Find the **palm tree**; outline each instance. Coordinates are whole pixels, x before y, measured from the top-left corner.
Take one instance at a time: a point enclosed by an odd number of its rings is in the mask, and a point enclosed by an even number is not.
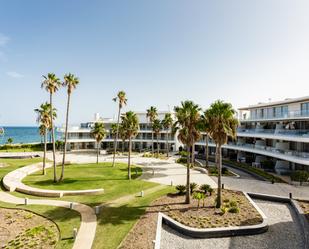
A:
[[[40,135],[43,136],[44,140],[44,146],[43,163],[43,167],[42,174],[44,175],[46,174],[45,170],[46,162],[47,140],[47,133],[51,126],[50,115],[50,104],[46,102],[42,104],[39,106],[41,107],[34,110],[37,114],[37,123],[40,124],[39,129]],[[53,119],[55,119],[57,117],[56,110],[57,109],[53,108]]]
[[[101,142],[105,137],[106,135],[106,129],[105,131],[104,124],[102,123],[95,122],[94,126],[91,131],[91,133],[92,137],[96,140],[97,144],[97,165],[99,161],[100,144]]]
[[[173,125],[173,119],[171,113],[166,113],[163,120],[162,119],[162,124],[163,126],[166,130],[166,153],[168,158],[169,156],[169,142],[168,144],[169,137],[169,133],[171,133],[171,129]]]
[[[79,83],[79,79],[72,74],[70,73],[64,76],[64,81],[62,85],[67,88],[67,101],[66,120],[65,129],[64,148],[62,164],[61,177],[60,175],[59,181],[62,181],[64,176],[64,167],[66,154],[67,148],[68,127],[69,116],[70,100],[72,92],[77,86]]]
[[[45,88],[46,91],[49,92],[50,96],[50,121],[51,119],[50,127],[52,136],[53,152],[53,160],[54,178],[54,182],[57,182],[56,167],[56,157],[55,135],[53,123],[53,103],[52,98],[54,93],[58,91],[61,86],[61,83],[54,73],[48,73],[47,76],[42,75],[44,79],[41,85],[41,88]]]
[[[122,153],[124,153],[124,152],[125,145],[126,135],[124,127],[120,124],[119,129],[119,137],[121,138],[122,142]]]
[[[131,161],[132,140],[138,133],[139,127],[139,121],[137,116],[135,112],[130,111],[128,112],[127,112],[121,116],[122,122],[122,126],[125,132],[126,136],[126,137],[129,141],[128,163],[128,179],[131,180],[131,164],[130,159]]]
[[[206,110],[205,115],[208,121],[209,125],[209,134],[212,139],[216,145],[216,161],[218,173],[218,188],[216,208],[221,208],[221,184],[222,158],[221,151],[222,145],[226,144],[228,140],[228,137],[235,139],[237,135],[236,133],[238,124],[238,120],[234,116],[236,112],[235,111],[230,103],[226,103],[222,101],[218,100],[212,104],[208,110]]]
[[[10,146],[13,142],[13,138],[9,137],[7,140],[7,142]]]
[[[116,135],[114,139],[114,146],[113,163],[113,168],[115,165],[115,159],[117,147],[118,138],[119,130],[119,126],[120,116],[121,110],[127,103],[126,93],[123,91],[119,91],[116,97],[112,100],[116,102],[118,101],[118,111],[117,122],[117,126]]]
[[[153,125],[153,123],[155,119],[156,119],[158,115],[156,107],[152,106],[147,110],[147,112],[146,116],[149,120],[152,127]],[[152,130],[152,154],[154,154],[154,134]]]
[[[160,120],[159,119],[155,119],[153,122],[152,129],[153,132],[155,133],[157,142],[157,157],[159,157],[159,136],[161,131],[163,127],[163,126]]]
[[[175,125],[179,132],[178,139],[186,146],[187,150],[187,173],[186,194],[186,198],[185,202],[189,204],[190,202],[190,148],[192,148],[192,163],[194,163],[193,158],[194,146],[195,142],[199,140],[200,136],[200,132],[198,126],[200,119],[200,107],[191,101],[185,101],[181,102],[181,106],[174,107],[176,117],[176,121]]]
[[[210,128],[208,120],[206,116],[206,110],[202,116],[201,115],[201,120],[200,127],[201,131],[205,133],[205,165],[207,169],[209,165],[209,130]]]

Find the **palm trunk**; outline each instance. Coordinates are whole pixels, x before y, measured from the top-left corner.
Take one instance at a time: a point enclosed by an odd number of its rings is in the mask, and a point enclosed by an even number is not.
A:
[[[68,130],[69,111],[70,103],[70,97],[72,96],[68,93],[67,105],[66,120],[65,133],[64,146],[63,157],[62,164],[61,177],[60,175],[59,181],[62,181],[64,176],[64,170],[65,160],[67,148],[67,144]]]
[[[100,146],[100,142],[97,142],[97,163],[96,161],[97,165],[99,162],[99,158]]]
[[[194,154],[195,150],[195,146],[193,143],[191,150],[192,151],[191,154],[191,163],[192,169],[195,165],[195,152]]]
[[[119,129],[119,123],[121,108],[119,105],[118,113],[117,122],[117,126],[116,133],[114,141],[114,150],[113,159],[113,163],[112,165],[114,168],[115,164],[115,159],[117,148],[118,137]]]
[[[217,199],[216,208],[220,208],[221,206],[221,176],[222,166],[221,149],[221,145],[217,145],[216,148],[216,159],[218,174],[218,188]]]
[[[45,170],[46,164],[46,159],[47,143],[47,130],[45,127],[44,140],[44,147],[43,162],[43,167],[42,174],[44,175],[46,174]]]
[[[187,145],[187,175],[186,192],[186,197],[185,202],[188,204],[190,204],[190,146]]]
[[[53,164],[54,182],[57,182],[56,165],[56,155],[55,155],[56,153],[55,148],[56,150],[55,145],[55,136],[53,124],[53,110],[52,97],[52,93],[50,93],[50,110],[51,126],[51,133],[53,148]]]
[[[169,137],[168,136],[169,134],[167,130],[166,135],[166,149],[167,159],[169,156],[169,149],[168,141]]]
[[[157,134],[157,159],[159,156],[159,139]]]
[[[131,180],[131,164],[130,160],[131,154],[131,136],[129,139],[129,144],[128,159],[128,179]]]
[[[209,165],[209,138],[207,133],[206,135],[206,140],[205,155],[206,165],[205,165],[207,169]]]
[[[152,155],[154,155],[154,134],[152,130]]]

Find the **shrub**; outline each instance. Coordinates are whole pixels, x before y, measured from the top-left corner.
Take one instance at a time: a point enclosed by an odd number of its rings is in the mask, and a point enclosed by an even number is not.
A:
[[[178,161],[175,162],[182,164],[186,164],[187,162],[187,158],[182,157],[176,160]]]
[[[226,198],[224,199],[223,200],[224,203],[229,203],[230,201],[230,200]]]
[[[202,192],[203,190],[206,195],[211,187],[209,186],[211,185],[206,184],[202,184],[200,187],[200,189]]]
[[[238,207],[233,207],[235,206],[231,207],[228,209],[228,212],[233,213],[239,213],[239,211],[240,211]]]
[[[221,211],[221,215],[224,215],[228,210],[228,208],[223,206],[223,207],[220,208]]]
[[[208,191],[210,195],[211,196],[214,190],[214,189],[210,187]]]
[[[198,186],[197,183],[192,182],[191,184],[190,182],[190,193],[192,196],[192,193],[196,190]]]
[[[222,171],[221,169],[222,175],[223,175],[228,173],[228,169],[226,167],[222,167]]]
[[[194,192],[193,196],[193,200],[194,199],[198,200],[198,207],[199,209],[200,201],[200,200],[205,199],[205,194],[201,192]],[[204,203],[203,204],[204,206]]]
[[[232,207],[237,207],[238,205],[238,204],[235,200],[231,200],[229,203],[229,206]]]
[[[176,189],[178,192],[178,194],[182,195],[183,194],[186,192],[186,186],[184,185],[178,185],[177,184]]]
[[[298,170],[294,172],[291,175],[291,177],[292,181],[296,181],[300,182],[301,185],[304,181],[305,182],[309,181],[309,172],[301,170]]]

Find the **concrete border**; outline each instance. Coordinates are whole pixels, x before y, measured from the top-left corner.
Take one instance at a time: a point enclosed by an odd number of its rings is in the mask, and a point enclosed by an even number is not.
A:
[[[160,212],[158,215],[157,226],[155,244],[155,249],[160,249],[162,224],[164,223],[175,230],[184,235],[195,238],[216,238],[236,236],[253,235],[263,233],[268,230],[268,221],[266,216],[263,212],[254,202],[247,193],[242,192],[248,200],[254,207],[262,217],[263,220],[261,224],[245,226],[232,227],[210,228],[202,229],[189,227],[180,223],[166,215]]]
[[[104,189],[99,189],[77,190],[56,190],[42,189],[36,188],[23,184],[22,181],[27,175],[32,174],[42,169],[42,162],[22,167],[10,172],[6,175],[4,177],[2,181],[4,187],[11,192],[17,191],[25,194],[43,197],[56,197],[60,198],[64,196],[81,195],[92,195],[97,194],[104,193]],[[46,164],[47,169],[53,166],[50,164]]]

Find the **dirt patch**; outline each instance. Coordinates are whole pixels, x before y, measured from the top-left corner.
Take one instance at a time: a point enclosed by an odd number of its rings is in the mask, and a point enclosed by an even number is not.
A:
[[[5,167],[9,166],[5,163],[1,163],[0,161],[0,168]]]
[[[298,201],[300,206],[304,211],[306,217],[309,223],[309,201],[299,201],[301,200]]]
[[[162,197],[156,200],[147,208],[146,212],[135,225],[124,240],[119,248],[126,249],[140,249],[153,248],[153,241],[155,238],[158,212],[164,213],[181,223],[191,227],[200,228],[226,227],[231,226],[240,226],[258,224],[262,222],[262,218],[258,212],[247,199],[242,192],[223,190],[222,195],[223,204],[222,205],[225,209],[225,211],[214,207],[215,203],[216,193],[206,197],[204,201],[200,201],[200,205],[198,209],[198,201],[194,199],[191,200],[191,204],[184,204],[184,196],[172,194]],[[234,213],[229,212],[229,209],[236,205],[238,212]]]
[[[0,248],[39,248],[43,248],[50,249],[54,248],[59,238],[59,233],[57,228],[55,224],[47,219],[24,210],[10,209],[4,208],[0,208]]]

